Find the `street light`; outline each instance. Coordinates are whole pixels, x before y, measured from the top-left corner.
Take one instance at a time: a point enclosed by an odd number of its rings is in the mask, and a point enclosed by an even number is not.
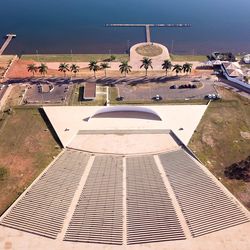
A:
[[[171,51],[172,55],[173,54],[174,48],[174,40],[172,40]]]
[[[129,53],[130,45],[130,40],[127,40],[127,50]]]
[[[36,49],[37,61],[40,62],[38,53],[38,49],[37,51]]]
[[[70,50],[71,56],[71,62],[73,62],[73,58],[72,49]]]

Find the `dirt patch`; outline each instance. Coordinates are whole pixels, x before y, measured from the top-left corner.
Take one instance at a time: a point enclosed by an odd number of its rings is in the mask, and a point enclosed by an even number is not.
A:
[[[8,72],[7,77],[10,78],[26,78],[31,77],[34,75],[30,72],[28,72],[27,67],[28,64],[32,64],[37,62],[30,60],[25,60],[19,59],[18,61],[14,62]],[[63,76],[63,73],[58,71],[59,70],[52,69],[48,69],[47,76]],[[35,75],[37,77],[41,77],[41,76],[38,71]]]
[[[15,109],[12,115],[8,116],[7,124],[1,129],[0,146],[0,165],[5,167],[8,172],[7,178],[0,182],[0,214],[20,195],[41,172],[52,160],[60,151],[57,146],[56,142],[51,134],[48,130],[46,125],[37,109],[27,108],[20,109]]]
[[[250,140],[250,132],[243,132],[241,131],[240,133],[243,138],[249,140]]]
[[[12,243],[8,241],[6,242],[5,242],[4,246],[4,250],[7,250],[12,249]]]

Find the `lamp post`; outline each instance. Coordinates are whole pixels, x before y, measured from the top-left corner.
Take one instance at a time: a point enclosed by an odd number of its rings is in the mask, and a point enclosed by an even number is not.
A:
[[[73,53],[71,48],[70,52],[71,54],[71,61],[73,64]]]
[[[130,40],[127,40],[127,50],[129,54],[130,44]]]
[[[172,40],[171,48],[171,52],[173,55],[174,49],[174,40]]]
[[[36,50],[37,61],[40,62],[38,52],[38,50]]]

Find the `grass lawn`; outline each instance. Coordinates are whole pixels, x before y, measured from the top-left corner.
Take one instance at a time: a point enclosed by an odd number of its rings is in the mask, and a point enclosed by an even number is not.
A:
[[[0,128],[0,177],[0,216],[31,183],[53,159],[61,150],[58,146],[55,140],[46,125],[37,108],[16,108],[11,115],[4,116],[5,121]]]
[[[211,103],[207,110],[191,140],[189,146],[214,175],[221,179],[222,183],[250,210],[250,183],[246,183],[242,181],[234,180],[230,180],[224,177],[224,168],[234,163],[244,159],[250,154],[250,140],[246,134],[250,136],[250,100],[244,98],[236,94],[221,88],[217,88],[224,100]]]
[[[43,62],[88,62],[91,60],[102,61],[111,57],[110,56],[109,54],[72,54],[74,55],[68,54],[43,54],[36,56],[38,55],[34,54],[32,55],[23,55],[22,54],[21,59],[26,60],[31,60]],[[128,55],[126,54],[113,54],[116,58],[117,61],[128,60]]]
[[[170,56],[172,60],[177,62],[178,61],[186,62],[191,61],[201,61],[199,62],[207,61],[207,59],[206,55],[180,55],[170,54]]]
[[[4,73],[9,64],[13,58],[15,56],[9,55],[0,55],[0,75],[1,77]]]

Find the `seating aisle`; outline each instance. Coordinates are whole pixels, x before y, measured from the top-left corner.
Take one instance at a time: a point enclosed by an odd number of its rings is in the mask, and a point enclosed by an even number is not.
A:
[[[164,185],[162,178],[155,162],[153,156],[142,156],[136,157],[127,158],[126,164],[127,176],[127,240],[128,244],[137,244],[155,242],[174,240],[180,240],[185,239],[185,236],[178,219],[174,207],[167,191]]]

